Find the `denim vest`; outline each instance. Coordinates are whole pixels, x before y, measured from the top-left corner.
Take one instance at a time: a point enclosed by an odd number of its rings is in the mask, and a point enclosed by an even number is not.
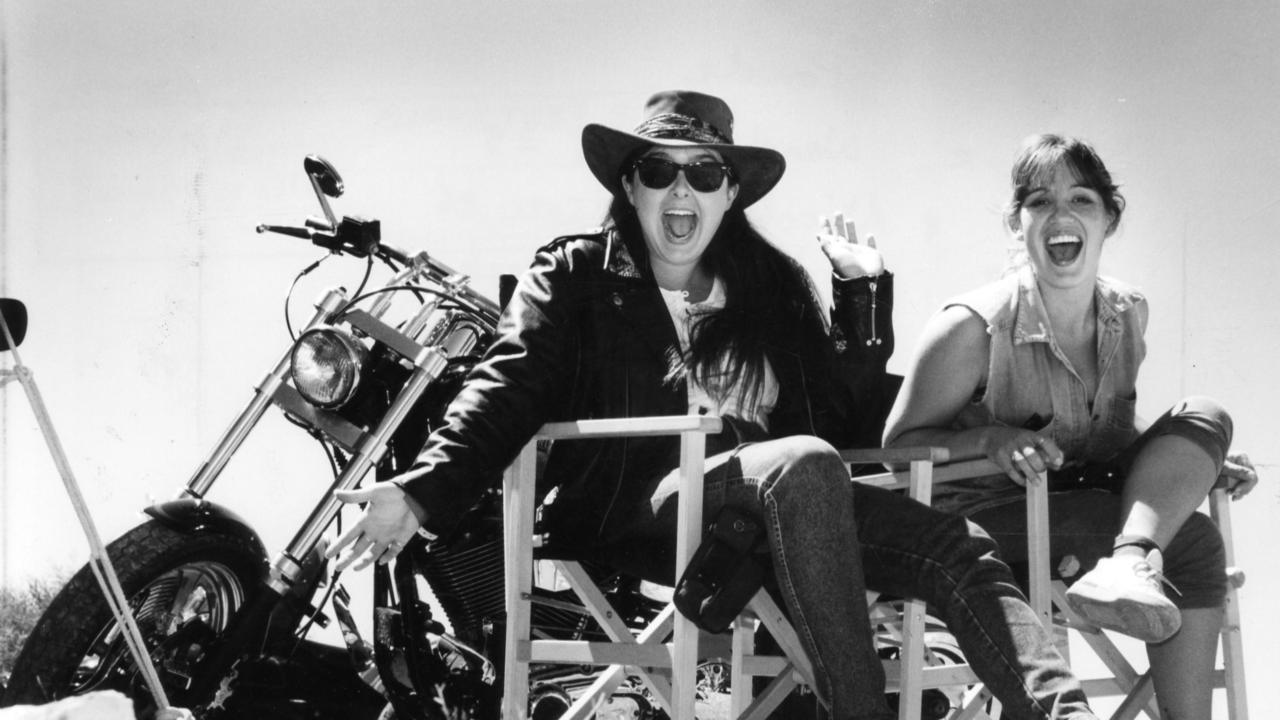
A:
[[[1086,386],[1056,342],[1033,271],[1026,266],[1000,280],[950,300],[944,307],[965,306],[985,321],[991,338],[986,384],[956,419],[955,430],[994,424],[1025,428],[1052,438],[1064,452],[1068,466],[1107,460],[1131,444],[1139,434],[1135,427],[1136,379],[1146,352],[1144,337],[1149,312],[1145,297],[1136,289],[1107,277],[1098,277],[1095,293],[1096,307],[1098,387],[1094,397],[1088,397]],[[960,484],[945,495],[961,495],[939,503],[947,509],[971,512],[991,502],[978,502],[974,490],[1000,490],[1000,496],[1022,492],[1005,477]]]

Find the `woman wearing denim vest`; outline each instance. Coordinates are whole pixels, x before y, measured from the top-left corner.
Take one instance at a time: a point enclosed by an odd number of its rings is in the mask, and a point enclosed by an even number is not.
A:
[[[1088,571],[1067,590],[1072,608],[1094,624],[1146,640],[1157,698],[1164,718],[1209,718],[1211,678],[1226,586],[1222,538],[1211,520],[1195,511],[1222,472],[1233,485],[1235,498],[1245,495],[1258,481],[1246,456],[1228,456],[1233,424],[1225,411],[1208,397],[1187,397],[1144,429],[1135,418],[1137,372],[1146,352],[1147,299],[1131,286],[1098,275],[1100,255],[1124,212],[1124,200],[1095,150],[1079,139],[1044,134],[1027,140],[1012,169],[1013,196],[1005,220],[1019,245],[1020,260],[1003,279],[949,301],[929,323],[886,428],[885,445],[942,445],[956,458],[987,456],[1006,474],[939,487],[936,505],[967,515],[999,541],[1006,561],[1025,562],[1026,528],[1022,486],[1040,472],[1050,472],[1050,549],[1055,557],[1075,556]]]
[[[818,696],[834,718],[892,718],[884,693],[884,674],[869,632],[865,586],[916,595],[939,607],[974,665],[1014,718],[1093,718],[1080,687],[998,557],[995,542],[961,517],[946,515],[882,489],[853,484],[832,443],[848,443],[861,420],[877,413],[867,402],[866,379],[879,388],[888,351],[888,276],[855,278],[880,272],[878,253],[860,262],[842,222],[822,239],[838,275],[833,276],[836,331],[830,331],[807,274],[750,226],[742,209],[765,195],[782,175],[784,160],[775,150],[733,144],[733,117],[722,99],[678,90],[652,96],[634,133],[589,124],[581,135],[588,167],[613,196],[608,225],[601,231],[558,239],[538,251],[503,314],[497,338],[420,454],[415,468],[392,482],[339,496],[349,502],[370,502],[362,518],[330,551],[352,547],[344,560],[388,561],[419,527],[444,535],[543,423],[579,418],[714,413],[726,418],[727,433],[709,440],[704,503],[707,518],[729,505],[764,519],[776,588],[814,666]],[[543,509],[543,522],[555,543],[670,585],[678,486],[676,441],[666,437],[553,444],[546,461],[543,483],[556,485],[556,501]]]

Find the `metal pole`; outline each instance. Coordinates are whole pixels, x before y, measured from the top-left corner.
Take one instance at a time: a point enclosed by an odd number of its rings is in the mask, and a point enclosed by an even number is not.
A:
[[[9,97],[7,36],[9,32],[4,13],[4,6],[0,2],[0,296],[4,295],[8,287],[8,274],[6,270],[10,265],[8,261],[8,139]],[[6,395],[0,396],[0,588],[7,586],[9,561],[9,516],[8,481],[11,454],[7,451],[9,402]]]
[[[31,372],[22,363],[6,321],[0,314],[0,326],[15,363],[12,371],[5,371],[5,375],[17,378],[23,387],[90,546],[90,566],[102,590],[113,615],[122,629],[122,635],[156,703],[160,717],[181,717],[185,711],[172,708],[147,650],[145,643],[129,608],[127,600],[71,469]]]

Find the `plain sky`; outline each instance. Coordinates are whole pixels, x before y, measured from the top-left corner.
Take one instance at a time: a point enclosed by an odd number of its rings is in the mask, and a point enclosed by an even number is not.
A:
[[[738,142],[777,148],[790,162],[780,186],[749,212],[758,227],[822,278],[826,266],[813,238],[819,215],[844,209],[878,239],[897,281],[895,371],[904,369],[921,326],[947,297],[998,276],[1008,243],[1000,222],[1010,160],[1025,135],[1054,130],[1093,141],[1129,198],[1129,209],[1104,258],[1104,271],[1145,288],[1152,307],[1148,357],[1139,387],[1139,413],[1153,418],[1184,394],[1205,393],[1224,401],[1236,419],[1236,446],[1261,466],[1262,486],[1234,510],[1237,559],[1249,576],[1241,597],[1251,704],[1257,716],[1280,705],[1280,624],[1270,601],[1280,593],[1276,420],[1280,394],[1273,363],[1280,357],[1276,181],[1280,174],[1280,5],[1271,0],[1215,3],[995,1],[614,2],[111,2],[3,1],[3,139],[0,154],[0,295],[23,298],[33,315],[23,360],[33,369],[103,534],[111,538],[138,522],[147,502],[173,496],[285,346],[282,299],[295,273],[320,253],[298,241],[253,233],[258,222],[296,223],[318,210],[301,168],[304,155],[318,152],[337,165],[349,188],[337,211],[380,218],[387,242],[436,254],[493,294],[499,273],[520,271],[541,242],[597,224],[608,199],[581,161],[580,130],[589,121],[630,130],[649,93],[674,87],[722,95],[734,109]],[[21,393],[11,384],[0,399],[0,584],[14,585],[83,563],[85,544]],[[309,441],[281,421],[265,423],[213,494],[253,522],[274,552],[326,486],[326,464]],[[300,284],[291,312],[298,318],[324,285],[358,282],[362,265],[334,260]]]

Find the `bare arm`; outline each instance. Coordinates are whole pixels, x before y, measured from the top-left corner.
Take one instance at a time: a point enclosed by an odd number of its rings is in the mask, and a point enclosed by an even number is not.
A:
[[[964,307],[952,306],[929,320],[887,423],[884,441],[885,447],[928,445],[948,448],[954,460],[985,456],[994,461],[1014,482],[1022,484],[1044,470],[1062,466],[1062,454],[1053,441],[1028,430],[995,425],[956,430],[952,424],[984,381],[989,361],[989,339],[984,322]]]
[[[954,431],[950,426],[982,382],[988,362],[988,338],[983,321],[963,307],[953,306],[936,315],[927,323],[899,394],[887,421],[884,443],[886,447],[913,445],[929,445],[947,447],[957,459],[975,457],[984,454],[975,431]]]

